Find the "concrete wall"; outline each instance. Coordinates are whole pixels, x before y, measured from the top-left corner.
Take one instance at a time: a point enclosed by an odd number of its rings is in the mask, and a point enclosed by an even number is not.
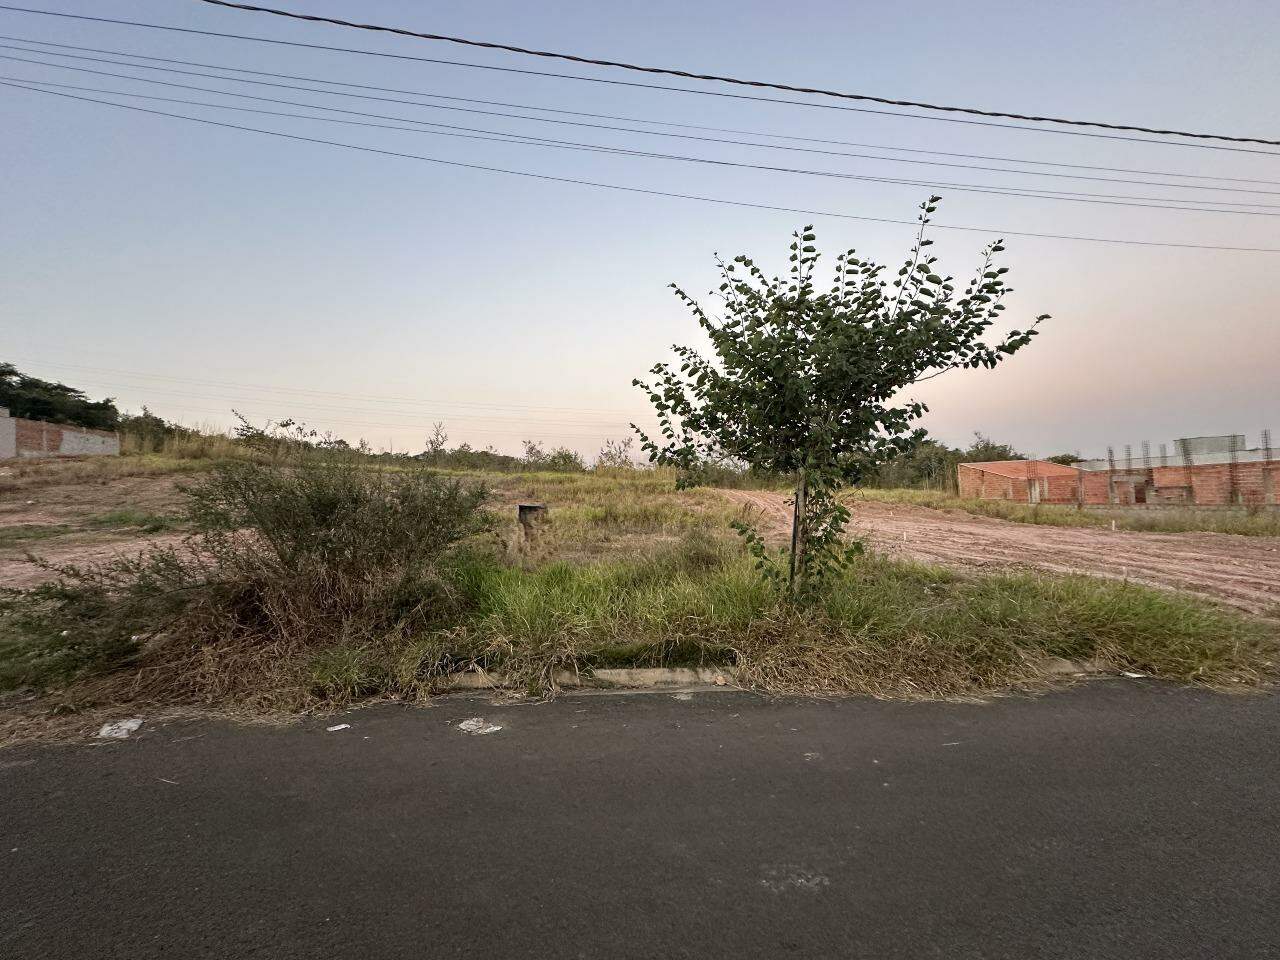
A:
[[[17,456],[16,435],[16,421],[6,415],[0,416],[0,459],[9,459]]]
[[[121,449],[117,433],[4,416],[0,416],[0,459],[16,458],[103,455],[118,455]]]

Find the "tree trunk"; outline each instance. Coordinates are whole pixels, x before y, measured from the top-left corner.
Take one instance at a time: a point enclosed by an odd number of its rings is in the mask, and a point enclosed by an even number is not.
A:
[[[797,591],[797,571],[803,571],[802,559],[806,548],[804,523],[807,495],[807,472],[802,468],[799,472],[795,494],[788,588],[793,596]]]

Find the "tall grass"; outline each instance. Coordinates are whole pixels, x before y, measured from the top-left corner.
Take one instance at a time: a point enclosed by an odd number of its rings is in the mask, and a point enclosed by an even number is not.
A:
[[[488,666],[503,665],[518,675],[546,677],[548,669],[585,668],[622,662],[649,665],[714,662],[735,664],[748,682],[771,689],[918,697],[966,695],[1042,681],[1047,657],[1105,661],[1114,666],[1183,681],[1256,681],[1275,672],[1277,641],[1267,627],[1237,614],[1147,588],[1087,578],[1017,575],[971,578],[930,567],[872,557],[857,560],[815,606],[785,605],[759,580],[749,559],[736,549],[696,537],[649,559],[585,566],[553,565],[531,574],[473,560],[461,569],[460,587],[471,611],[460,635],[488,653]]]

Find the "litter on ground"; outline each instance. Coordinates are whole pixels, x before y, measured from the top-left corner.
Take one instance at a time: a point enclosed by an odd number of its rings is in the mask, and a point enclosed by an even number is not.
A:
[[[128,719],[103,725],[98,732],[97,737],[101,738],[126,739],[140,728],[144,721],[140,718],[130,718]]]
[[[326,732],[334,732],[346,729],[350,729],[351,724],[344,723],[335,725],[326,728]]]
[[[457,727],[462,731],[474,735],[486,735],[500,731],[502,727],[488,722],[482,717],[474,717],[460,722]]]

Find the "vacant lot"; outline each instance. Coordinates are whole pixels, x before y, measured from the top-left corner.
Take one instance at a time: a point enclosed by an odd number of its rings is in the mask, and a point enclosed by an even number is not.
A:
[[[1166,534],[1011,522],[964,512],[860,499],[854,506],[852,530],[882,553],[917,561],[961,568],[1028,569],[1120,579],[1209,598],[1256,614],[1280,611],[1280,538],[1196,532]],[[53,463],[26,467],[25,482],[0,493],[0,584],[25,588],[51,576],[25,559],[27,551],[57,563],[95,562],[182,536],[176,517],[183,478],[167,463],[144,464],[125,460],[115,470],[96,464]],[[538,473],[478,477],[493,485],[496,507],[510,512],[518,501],[547,502],[555,517],[544,552],[566,560],[624,556],[693,531],[723,529],[735,515],[757,516],[764,532],[781,543],[789,534],[790,508],[783,492],[740,490],[675,490],[669,474],[639,472],[633,477]],[[189,462],[182,464],[184,475],[199,467]]]
[[[907,504],[857,501],[851,530],[867,539],[878,551],[922,562],[952,566],[1003,569],[1038,569],[1055,573],[1082,574],[1124,580],[1200,595],[1258,614],[1280,610],[1280,538],[1207,533],[1158,534],[1016,523],[954,511],[941,511]],[[723,491],[723,495],[760,515],[762,524],[778,538],[789,535],[790,507],[785,494],[766,491]]]
[[[977,695],[1050,683],[1064,660],[1213,685],[1269,683],[1278,660],[1274,617],[1280,610],[1280,539],[1195,533],[1158,535],[1028,525],[897,504],[859,504],[853,530],[873,547],[802,603],[789,603],[762,577],[730,526],[735,519],[753,522],[776,544],[786,540],[789,512],[785,492],[676,488],[674,473],[664,470],[438,476],[410,465],[323,457],[276,463],[175,464],[126,458],[111,465],[28,467],[0,493],[0,574],[4,586],[35,586],[57,574],[24,558],[27,550],[58,564],[96,564],[193,535],[187,546],[67,575],[60,583],[0,598],[0,688],[53,691],[55,710],[139,702],[273,710],[326,709],[368,698],[430,696],[459,671],[482,670],[534,691],[554,690],[560,673],[621,666],[709,666],[733,668],[744,685],[779,691],[922,698]],[[551,520],[522,535],[513,506],[526,501],[549,504]],[[476,479],[488,485],[487,497],[452,515],[441,505]],[[425,559],[416,553],[454,527],[464,532]]]

